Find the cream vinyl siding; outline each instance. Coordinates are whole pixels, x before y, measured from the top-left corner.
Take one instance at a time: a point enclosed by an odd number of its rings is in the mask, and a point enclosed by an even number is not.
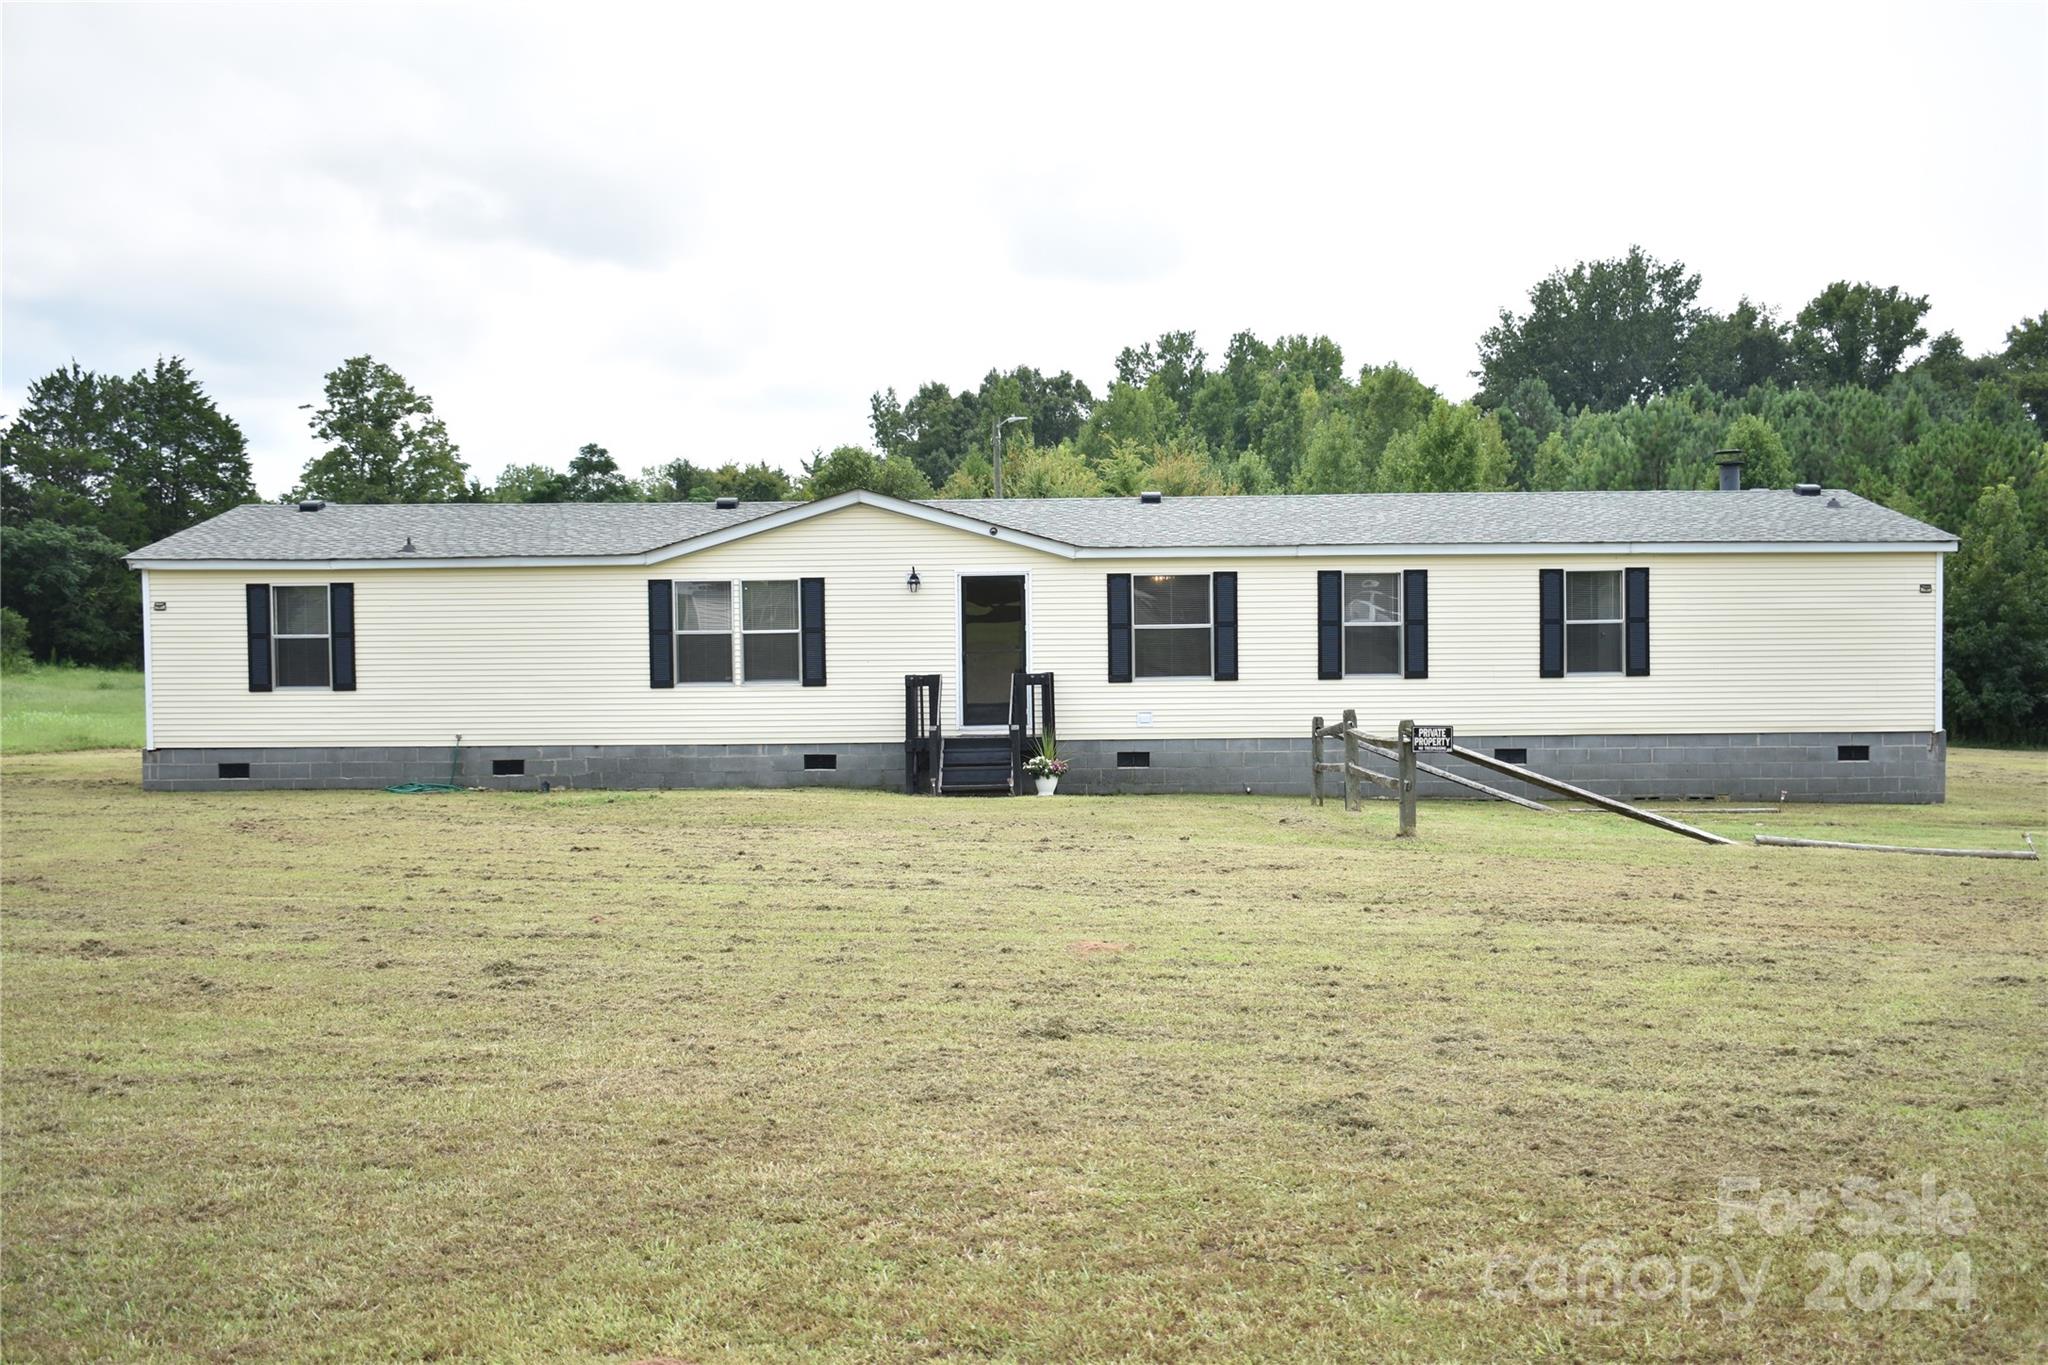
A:
[[[1030,668],[1055,672],[1061,734],[1073,740],[1304,735],[1311,717],[1353,707],[1375,729],[1405,718],[1455,725],[1474,735],[1924,730],[1937,727],[1938,602],[1936,553],[1634,554],[1623,556],[1470,556],[1067,559],[861,504],[651,566],[301,571],[153,570],[149,693],[156,746],[444,744],[606,744],[900,741],[905,673],[942,673],[949,732],[958,726],[958,575],[1008,572],[1029,574]],[[648,687],[647,580],[825,577],[828,686],[715,684]],[[1106,574],[1237,572],[1239,576],[1240,680],[1106,681]],[[1316,571],[1365,567],[1430,571],[1431,677],[1316,680]],[[1538,569],[1651,568],[1651,676],[1538,678]],[[247,691],[243,586],[354,582],[358,691]],[[923,590],[909,594],[904,579],[915,564]]]

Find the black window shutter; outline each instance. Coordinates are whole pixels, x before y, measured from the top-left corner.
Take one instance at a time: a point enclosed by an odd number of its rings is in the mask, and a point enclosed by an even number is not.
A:
[[[672,688],[674,684],[674,655],[673,624],[674,604],[672,580],[648,580],[648,616],[650,636],[650,688]]]
[[[261,584],[246,585],[248,687],[251,692],[268,692],[272,690],[271,625],[271,601],[269,585]]]
[[[1560,569],[1544,569],[1539,571],[1540,648],[1540,677],[1564,677],[1564,571]]]
[[[1403,590],[1404,676],[1413,679],[1427,678],[1429,670],[1428,576],[1427,570],[1407,570],[1403,576]]]
[[[356,645],[353,600],[353,585],[349,583],[330,583],[331,688],[336,691],[356,691]]]
[[[1107,574],[1107,612],[1108,630],[1107,655],[1109,683],[1130,683],[1132,679],[1131,611],[1132,607],[1131,576],[1127,574]]]
[[[806,687],[824,687],[827,682],[826,659],[825,581],[821,576],[800,579],[800,605],[802,685]]]
[[[1625,675],[1630,676],[1647,676],[1650,672],[1649,637],[1649,570],[1645,567],[1625,569]]]
[[[1335,570],[1318,571],[1317,586],[1317,613],[1318,679],[1340,679],[1343,675],[1342,644],[1342,572]]]
[[[1213,639],[1213,679],[1235,681],[1238,677],[1238,593],[1237,572],[1212,573]]]

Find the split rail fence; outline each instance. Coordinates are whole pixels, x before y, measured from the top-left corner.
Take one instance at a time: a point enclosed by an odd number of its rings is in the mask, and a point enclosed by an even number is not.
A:
[[[1312,803],[1323,804],[1325,774],[1342,774],[1345,809],[1361,809],[1359,782],[1370,782],[1392,791],[1400,801],[1399,837],[1412,837],[1416,831],[1415,787],[1418,771],[1533,811],[1552,812],[1550,807],[1417,759],[1417,725],[1408,719],[1400,722],[1397,735],[1390,738],[1364,734],[1358,729],[1355,709],[1346,709],[1340,721],[1328,725],[1320,715],[1311,722]],[[1637,821],[1710,844],[1731,845],[1736,841],[1545,775],[1453,742],[1443,751],[1473,765]],[[1393,778],[1364,766],[1359,760],[1367,752],[1396,763],[1397,772]],[[1324,761],[1325,740],[1340,740],[1344,747],[1342,761]]]

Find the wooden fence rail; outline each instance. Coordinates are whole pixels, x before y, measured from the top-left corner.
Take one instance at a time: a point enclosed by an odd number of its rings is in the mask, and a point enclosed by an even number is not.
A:
[[[1554,813],[1553,808],[1540,802],[1516,795],[1434,765],[1417,760],[1416,769],[1420,772],[1477,792],[1492,798],[1546,814]],[[1393,748],[1384,747],[1378,743],[1361,740],[1361,747],[1371,754],[1398,763],[1400,754]]]
[[[1408,720],[1401,721],[1397,738],[1389,739],[1360,733],[1355,710],[1347,709],[1337,723],[1328,723],[1319,715],[1311,722],[1311,801],[1323,805],[1325,773],[1341,774],[1346,810],[1360,809],[1359,782],[1368,781],[1394,792],[1400,803],[1400,837],[1413,836],[1416,828],[1416,783],[1420,772],[1525,808],[1549,813],[1552,807],[1417,760],[1416,725]],[[1532,786],[1580,800],[1594,807],[1709,844],[1732,845],[1733,840],[1451,742],[1448,752],[1468,763],[1505,775]],[[1365,767],[1359,758],[1365,752],[1395,763],[1398,772],[1391,778]],[[1338,739],[1345,745],[1342,762],[1324,759],[1324,741]],[[1438,744],[1449,742],[1449,730],[1431,731]]]
[[[1547,776],[1455,743],[1449,752],[1466,761],[1541,788],[1581,800],[1607,811],[1710,844],[1731,846],[1735,841]]]
[[[1367,781],[1392,792],[1400,803],[1398,837],[1413,837],[1416,829],[1416,770],[1412,723],[1403,721],[1398,739],[1364,735],[1358,730],[1355,710],[1347,709],[1339,722],[1327,725],[1321,716],[1313,717],[1311,728],[1311,801],[1319,807],[1324,801],[1324,774],[1335,773],[1342,777],[1345,810],[1361,810],[1359,783]],[[1398,774],[1390,776],[1371,770],[1361,762],[1361,754],[1368,751],[1395,760]],[[1322,753],[1325,739],[1340,739],[1345,747],[1342,761],[1326,761]]]
[[[1753,837],[1756,844],[1766,846],[1833,849],[1837,850],[1882,852],[1954,857],[1969,857],[2039,861],[2039,855],[2033,844],[2031,834],[2023,835],[2026,851],[1887,845],[1784,837],[1758,834]]]

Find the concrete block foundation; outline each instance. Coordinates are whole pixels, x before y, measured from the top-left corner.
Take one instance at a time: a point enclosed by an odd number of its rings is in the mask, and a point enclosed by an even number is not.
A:
[[[1816,732],[1684,735],[1458,736],[1461,744],[1491,753],[1520,748],[1535,771],[1623,799],[1939,803],[1945,796],[1946,736],[1938,732]],[[902,745],[886,743],[638,745],[500,745],[464,747],[453,775],[458,784],[488,789],[609,788],[845,787],[899,789],[903,771]],[[1234,739],[1136,739],[1063,741],[1060,753],[1073,764],[1061,790],[1078,794],[1221,793],[1305,796],[1309,789],[1309,740],[1305,737]],[[400,783],[450,781],[452,752],[448,746],[159,748],[143,754],[143,786],[158,791],[379,788]],[[1549,794],[1440,756],[1438,765],[1540,800]],[[1420,791],[1427,797],[1468,797],[1476,794],[1425,774]],[[1325,756],[1338,757],[1342,746],[1328,743]],[[1391,764],[1368,757],[1369,766],[1390,770]]]

